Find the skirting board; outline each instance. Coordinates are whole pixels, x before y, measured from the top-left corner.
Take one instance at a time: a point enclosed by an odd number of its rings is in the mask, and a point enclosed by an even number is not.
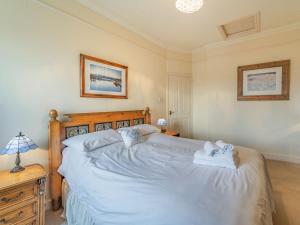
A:
[[[267,152],[263,153],[263,155],[264,155],[266,159],[272,160],[283,161],[287,162],[300,164],[300,159],[299,157],[283,155],[282,154],[270,153],[265,153]]]

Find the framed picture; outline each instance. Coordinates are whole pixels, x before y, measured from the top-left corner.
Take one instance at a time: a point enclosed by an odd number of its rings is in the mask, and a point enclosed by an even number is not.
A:
[[[243,66],[238,67],[238,76],[237,99],[240,100],[289,100],[290,71],[290,60],[286,60],[282,61],[273,62],[258,64]]]
[[[122,98],[127,99],[128,87],[127,80],[128,82],[128,67],[126,66],[111,62],[101,59],[81,54],[80,56],[81,74],[81,97],[104,98]]]

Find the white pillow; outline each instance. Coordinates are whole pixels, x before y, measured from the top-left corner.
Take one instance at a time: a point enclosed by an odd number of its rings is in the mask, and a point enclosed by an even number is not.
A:
[[[129,127],[123,128],[119,128],[118,131],[121,130],[130,129],[128,130],[134,129],[138,129],[140,133],[141,136],[149,135],[149,134],[161,132],[159,131],[161,130],[156,127],[152,125],[148,124],[139,124],[141,125],[137,125]]]
[[[139,143],[140,141],[140,137],[141,135],[139,129],[119,129],[118,131],[121,135],[124,143],[127,148],[128,148]]]
[[[67,139],[62,142],[65,146],[73,147],[74,148],[81,149],[85,151],[92,151],[92,150],[122,141],[122,137],[115,130],[109,129],[110,130],[99,131],[75,136]]]

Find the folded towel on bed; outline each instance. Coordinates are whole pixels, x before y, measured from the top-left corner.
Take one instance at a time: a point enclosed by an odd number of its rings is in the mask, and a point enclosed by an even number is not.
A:
[[[222,149],[217,145],[214,143],[207,141],[206,143],[205,141],[204,148],[204,152],[206,156],[211,156],[213,155],[220,150]]]
[[[225,151],[227,151],[232,150],[230,151],[234,150],[234,146],[231,144],[225,142],[221,140],[218,140],[216,143],[216,145]]]
[[[194,161],[192,161],[196,164],[211,166],[225,167],[226,168],[237,169],[238,167],[239,159],[238,155],[238,151],[232,151],[231,155],[228,153],[224,154],[220,155],[222,154],[213,157],[211,156],[206,156],[206,154],[202,151],[196,151],[194,155]]]
[[[234,150],[234,146],[231,144],[229,144],[221,140],[220,140],[215,143],[209,142],[210,141],[205,142],[204,147],[204,151],[207,156],[213,156],[219,154],[223,154],[227,152],[233,151]]]
[[[202,150],[196,151],[194,155],[194,163],[197,164],[212,166],[216,166],[229,168],[236,169],[238,166],[239,159],[238,156],[238,151],[235,150],[233,145],[229,144],[226,143],[222,141],[219,141],[215,144],[211,142],[206,142],[204,146],[204,151]]]

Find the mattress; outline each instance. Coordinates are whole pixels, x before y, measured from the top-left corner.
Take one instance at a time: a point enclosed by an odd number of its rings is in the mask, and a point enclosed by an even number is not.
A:
[[[264,160],[261,154],[255,150],[242,147],[235,147],[239,151],[240,163],[237,170],[223,168],[211,166],[204,166],[193,164],[193,156],[195,151],[203,149],[204,142],[195,140],[171,137],[159,133],[155,133],[144,137],[144,141],[127,150],[122,142],[117,143],[100,148],[90,152],[86,152],[75,148],[66,148],[63,152],[63,161],[59,171],[66,178],[72,194],[68,201],[67,217],[69,225],[76,224],[76,218],[83,223],[79,218],[86,218],[86,225],[193,225],[272,225],[272,219],[273,203],[270,183],[265,166]]]

